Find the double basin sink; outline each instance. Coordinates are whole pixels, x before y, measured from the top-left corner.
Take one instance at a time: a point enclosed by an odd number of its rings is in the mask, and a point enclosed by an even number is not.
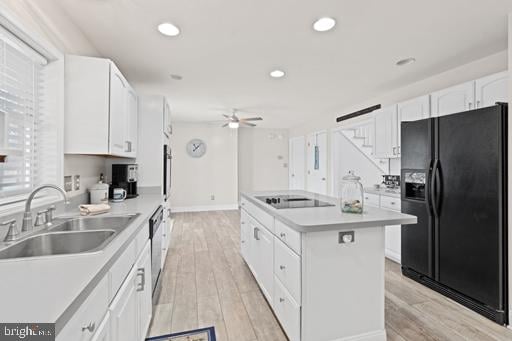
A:
[[[20,258],[48,256],[96,252],[104,249],[126,228],[130,225],[133,220],[139,216],[139,214],[129,214],[131,215],[96,217],[82,217],[56,218],[50,227],[46,227],[33,233],[29,236],[19,240],[0,250],[0,260]]]

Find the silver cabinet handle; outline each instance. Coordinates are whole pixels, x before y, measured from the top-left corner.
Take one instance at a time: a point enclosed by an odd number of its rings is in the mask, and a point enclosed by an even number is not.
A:
[[[87,330],[88,331],[92,333],[93,331],[94,333],[95,327],[95,322],[91,322],[86,326],[82,327],[82,332]]]
[[[260,240],[259,233],[259,228],[255,227],[254,228],[253,232],[254,236],[254,239],[259,240]]]
[[[286,267],[284,265],[280,265],[280,270],[284,270]]]
[[[397,155],[396,152],[396,147],[393,147],[393,155]]]
[[[281,303],[285,301],[285,299],[283,298],[279,298],[279,300]]]
[[[145,287],[145,269],[143,268],[139,268],[137,271],[137,276],[139,276],[141,277],[141,281],[137,286],[137,291],[144,291]]]
[[[286,236],[286,234],[284,233],[280,233],[280,237],[283,238],[287,237]]]

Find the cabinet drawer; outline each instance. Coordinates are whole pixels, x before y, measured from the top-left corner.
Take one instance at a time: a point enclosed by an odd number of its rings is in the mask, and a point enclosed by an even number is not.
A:
[[[274,217],[252,203],[245,198],[243,196],[241,199],[241,205],[243,209],[244,209],[254,218],[266,228],[272,232],[274,232]]]
[[[117,261],[113,265],[109,272],[110,282],[110,300],[112,300],[116,295],[124,280],[129,273],[132,267],[136,260],[136,241],[133,241],[121,255]]]
[[[397,211],[401,211],[401,199],[399,198],[385,196],[381,196],[381,208],[393,210]]]
[[[278,220],[275,220],[275,232],[276,236],[298,254],[301,255],[301,234],[286,225]]]
[[[66,341],[70,340],[79,341],[86,341],[91,340],[94,334],[99,328],[104,316],[107,312],[109,300],[109,295],[108,276],[105,276],[82,304],[78,310],[68,322],[57,336],[56,341]]]
[[[277,277],[274,278],[274,302],[273,307],[277,317],[288,337],[290,341],[300,341],[300,325],[301,311],[300,307],[293,299],[284,287]]]
[[[368,193],[364,193],[364,204],[367,205],[375,207],[379,207],[380,205],[380,195]]]
[[[301,300],[301,258],[297,255],[287,246],[277,238],[275,238],[274,245],[274,275],[278,278],[294,299],[300,306]]]

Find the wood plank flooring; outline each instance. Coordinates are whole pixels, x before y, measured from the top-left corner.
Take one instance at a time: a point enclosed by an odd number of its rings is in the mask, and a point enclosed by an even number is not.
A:
[[[148,335],[153,336],[205,327],[215,326],[218,341],[283,341],[287,339],[276,320],[239,252],[239,211],[216,211],[212,212],[184,213],[176,214],[170,248],[162,275],[162,290],[157,304],[154,308],[154,316]],[[512,340],[512,331],[498,325],[433,291],[424,287],[401,275],[400,266],[394,262],[386,261],[386,327],[389,341],[450,340],[501,341]]]

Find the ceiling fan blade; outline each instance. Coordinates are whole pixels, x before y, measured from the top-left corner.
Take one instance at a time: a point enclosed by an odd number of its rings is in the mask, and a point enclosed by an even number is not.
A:
[[[242,121],[240,121],[240,124],[246,126],[252,127],[256,127],[256,124],[251,123]]]
[[[241,118],[240,121],[261,121],[264,119],[260,117],[253,117],[251,118]]]
[[[231,119],[231,115],[224,114],[221,116],[223,116],[228,119]]]
[[[228,123],[224,123],[226,124],[222,125],[222,127],[226,127],[230,124]]]

